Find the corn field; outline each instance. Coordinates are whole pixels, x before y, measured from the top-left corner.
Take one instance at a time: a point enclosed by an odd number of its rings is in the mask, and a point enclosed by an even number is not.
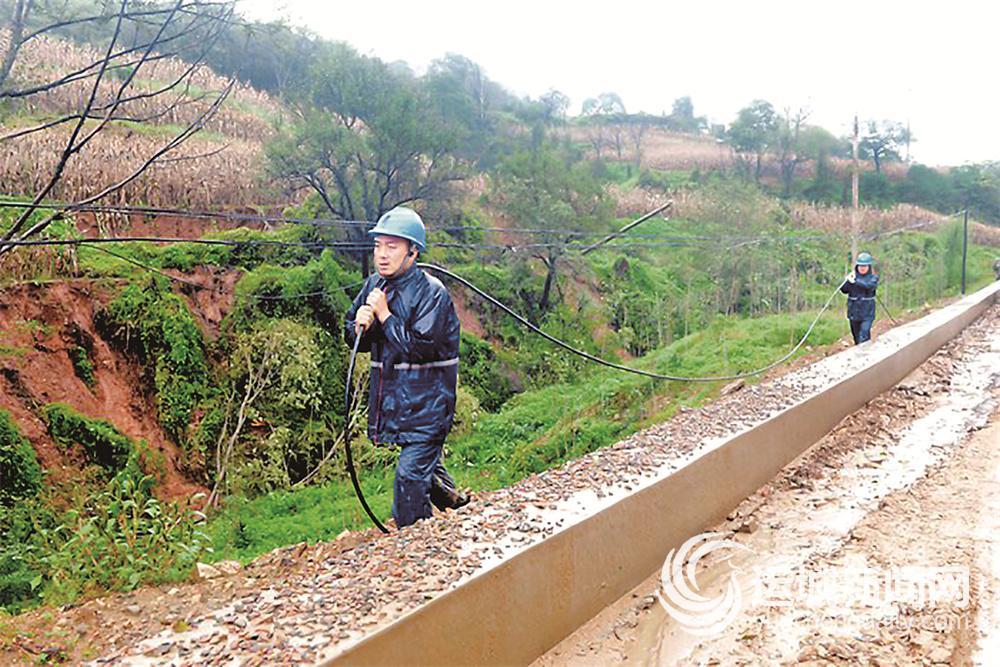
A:
[[[100,203],[117,205],[141,203],[146,205],[197,208],[215,207],[220,204],[239,205],[277,203],[280,193],[265,180],[261,167],[263,163],[262,146],[258,143],[235,139],[225,144],[195,136],[170,153],[121,190],[104,199]],[[51,197],[61,200],[79,200],[125,178],[165,142],[166,138],[122,128],[99,133],[83,152],[70,161]],[[40,190],[49,179],[70,132],[70,128],[57,128],[0,143],[0,179],[6,194],[31,195]]]
[[[203,130],[160,159],[126,187],[104,199],[101,203],[199,208],[278,203],[279,193],[262,174],[262,143],[272,135],[284,112],[282,106],[264,93],[237,84],[223,104],[204,124]],[[115,113],[115,117],[137,120],[111,123],[67,163],[63,176],[50,196],[63,200],[80,200],[128,177],[164,144],[207,111],[229,81],[204,66],[195,68],[173,57],[145,63],[125,95],[151,94],[124,102]],[[32,196],[48,182],[70,135],[73,121],[13,137],[9,135],[84,109],[94,78],[86,78],[21,98],[0,122],[0,136],[9,136],[0,142],[0,181],[6,194]],[[45,83],[84,68],[103,57],[96,49],[43,35],[24,45],[18,54],[11,76],[15,88]],[[101,105],[112,103],[121,83],[119,70],[111,70],[100,84],[94,109],[99,117]],[[181,79],[181,83],[169,91],[153,94]],[[98,119],[86,123],[84,131],[97,126]],[[0,32],[0,51],[9,36]]]
[[[123,103],[115,115],[150,120],[144,121],[154,125],[188,125],[206,110],[228,81],[205,66],[198,66],[185,78],[189,65],[174,57],[145,63],[133,83],[129,94],[155,92],[184,77],[184,82],[168,92]],[[274,123],[279,122],[284,112],[282,106],[264,93],[238,83],[224,106],[206,123],[205,130],[236,139],[262,141],[272,136]],[[57,79],[99,60],[103,56],[97,50],[59,39],[42,36],[30,41],[19,51],[11,76],[18,86],[43,83]],[[86,78],[23,98],[7,124],[13,127],[31,126],[42,120],[78,111],[84,104],[93,84],[92,78]],[[120,81],[110,74],[102,81],[97,95],[98,105],[113,99]],[[0,51],[8,37],[0,34]]]

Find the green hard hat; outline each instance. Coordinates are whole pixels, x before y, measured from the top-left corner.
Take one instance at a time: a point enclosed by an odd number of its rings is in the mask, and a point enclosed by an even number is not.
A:
[[[378,221],[375,227],[368,231],[369,236],[389,235],[406,239],[414,243],[421,252],[426,251],[426,228],[420,216],[410,208],[398,206],[383,214]]]
[[[858,256],[855,262],[856,265],[872,265],[874,261],[872,256],[866,252],[861,252]]]

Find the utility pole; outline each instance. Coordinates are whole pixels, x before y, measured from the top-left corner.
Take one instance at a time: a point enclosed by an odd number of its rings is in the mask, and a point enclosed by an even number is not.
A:
[[[966,295],[966,277],[967,257],[968,235],[968,201],[964,212],[963,233],[962,268],[961,287],[961,294]]]
[[[908,118],[907,122],[906,133],[906,148],[905,163],[908,164],[910,163],[910,152],[911,136],[910,121]]]
[[[854,117],[853,130],[852,153],[853,159],[852,182],[852,209],[851,216],[852,232],[851,255],[851,267],[857,255],[858,249],[859,182],[859,125],[857,113]]]

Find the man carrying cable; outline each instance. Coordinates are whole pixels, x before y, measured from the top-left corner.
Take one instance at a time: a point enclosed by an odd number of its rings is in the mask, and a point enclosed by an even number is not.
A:
[[[371,351],[368,435],[376,445],[393,445],[401,447],[396,469],[392,513],[399,529],[432,515],[432,504],[441,510],[461,507],[469,502],[469,497],[459,492],[442,462],[444,441],[452,426],[456,399],[460,326],[451,298],[442,283],[416,267],[418,253],[426,250],[426,229],[419,215],[407,207],[397,207],[384,214],[369,233],[375,240],[374,261],[377,273],[367,279],[346,315],[345,339],[350,347],[361,334],[360,351]]]
[[[855,262],[855,270],[847,275],[840,289],[843,293],[848,294],[847,315],[850,325],[853,338],[856,345],[871,340],[871,329],[876,313],[876,291],[880,277],[873,271],[873,258],[868,252],[861,252]]]

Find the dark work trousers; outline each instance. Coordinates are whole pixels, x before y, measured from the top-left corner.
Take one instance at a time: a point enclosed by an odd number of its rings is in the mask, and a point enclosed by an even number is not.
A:
[[[432,502],[440,511],[452,506],[450,499],[455,494],[455,482],[443,465],[443,447],[441,443],[415,443],[405,445],[401,448],[396,468],[392,512],[398,528],[410,525],[420,519],[432,517]]]
[[[871,336],[871,328],[873,323],[873,319],[859,320],[855,320],[849,320],[852,334],[855,344],[859,344],[870,340]]]

